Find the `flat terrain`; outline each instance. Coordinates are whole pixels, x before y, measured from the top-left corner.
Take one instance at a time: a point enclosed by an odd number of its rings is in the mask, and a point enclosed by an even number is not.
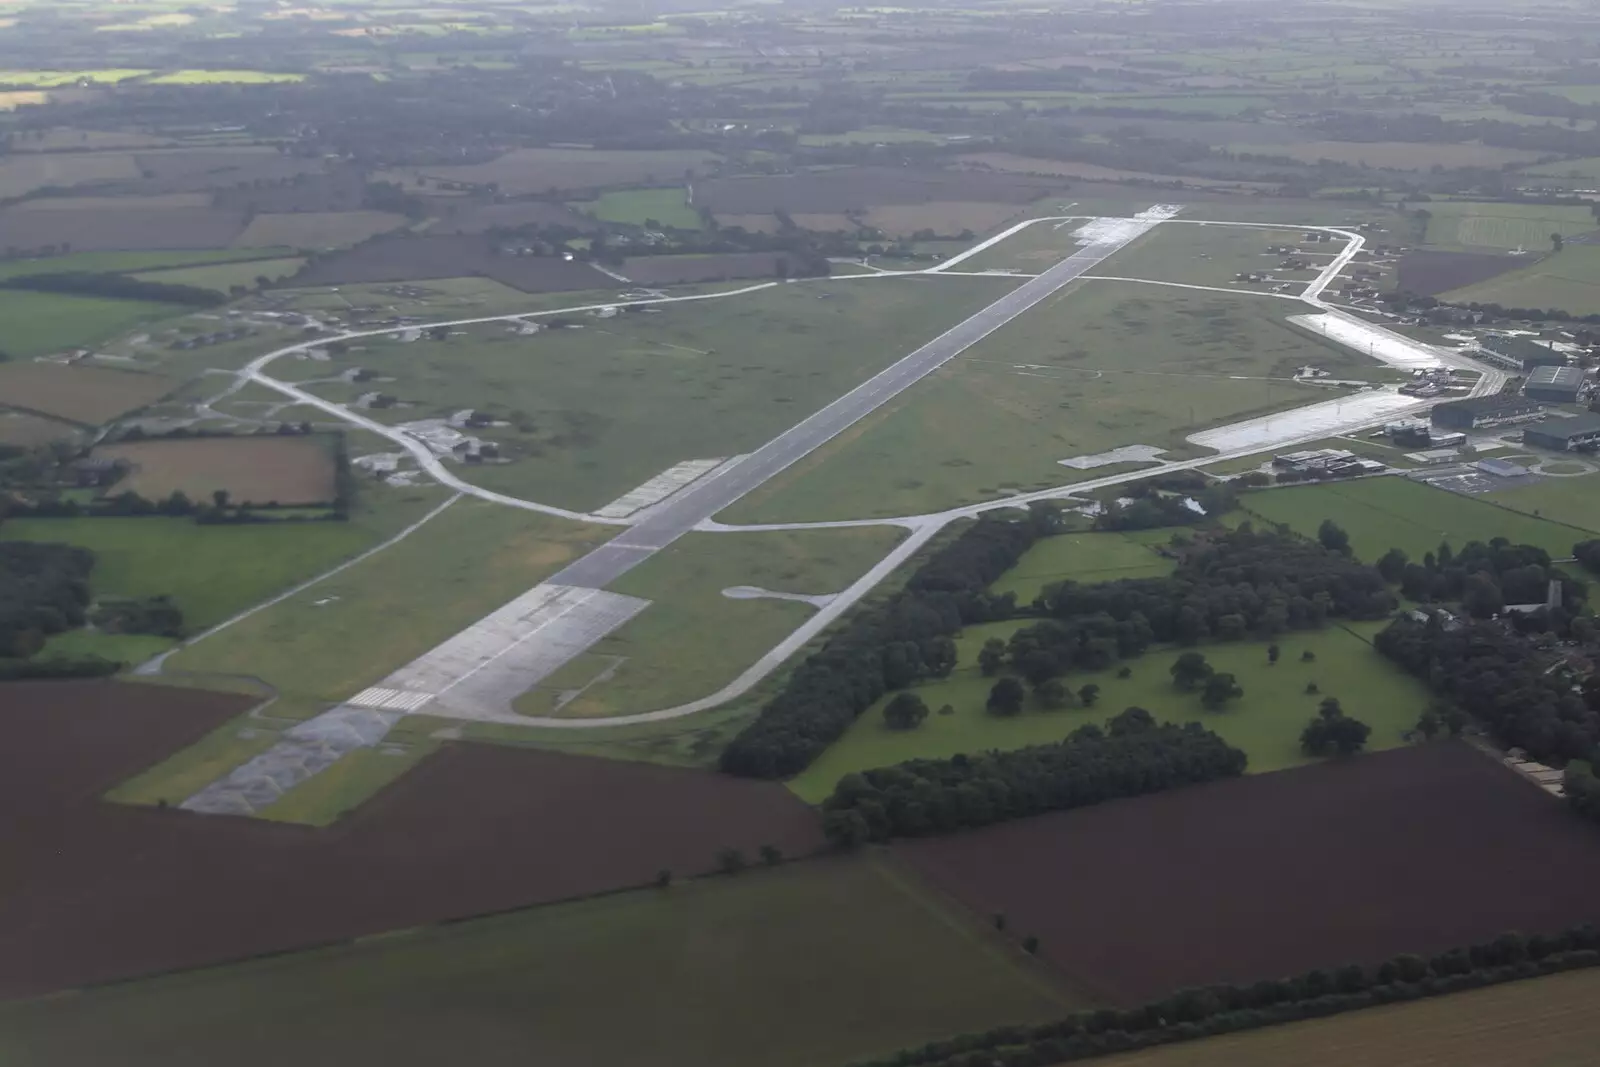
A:
[[[32,447],[53,441],[73,437],[78,430],[70,424],[21,412],[0,410],[0,444],[25,447]]]
[[[233,244],[238,247],[286,246],[301,249],[323,249],[347,246],[398,228],[406,223],[404,216],[379,211],[351,211],[347,212],[316,212],[256,215],[245,230],[234,239]]]
[[[1555,308],[1580,316],[1600,312],[1600,246],[1572,244],[1519,270],[1514,260],[1512,270],[1485,281],[1452,290],[1444,295],[1449,300],[1462,303],[1494,303],[1513,308]]]
[[[1589,532],[1600,533],[1600,476],[1591,475],[1577,478],[1548,479],[1533,485],[1489,493],[1484,498],[1503,507]]]
[[[1334,242],[1303,242],[1304,230],[1299,228],[1270,229],[1251,227],[1179,225],[1162,225],[1126,249],[1095,273],[1099,274],[1238,289],[1242,292],[1269,292],[1268,284],[1237,281],[1238,274],[1265,273],[1277,282],[1298,282],[1290,291],[1299,292],[1344,246],[1344,238]],[[1307,261],[1308,269],[1290,270],[1280,268],[1285,259],[1298,257]],[[1267,251],[1276,246],[1303,249],[1292,257]],[[1290,305],[1296,313],[1302,310],[1298,305]]]
[[[478,327],[442,342],[373,342],[349,361],[397,380],[382,387],[403,405],[368,413],[386,422],[403,422],[475,408],[512,424],[482,431],[511,462],[463,469],[463,476],[489,488],[576,509],[599,508],[679,462],[747,454],[1001,295],[1014,283],[1001,279],[908,278],[780,286],[724,301],[685,304],[604,319],[584,317],[580,329],[550,329],[525,338],[498,324]],[[284,361],[271,369],[280,376],[325,377],[338,369]]]
[[[1560,233],[1565,238],[1597,229],[1596,220],[1587,207],[1566,205],[1483,203],[1459,201],[1440,201],[1425,205],[1431,216],[1427,225],[1426,243],[1434,247],[1481,251],[1488,249],[1514,250],[1522,247],[1530,252],[1543,252],[1551,247],[1551,233]]]
[[[1506,984],[1408,1004],[1383,1006],[1326,1019],[1306,1021],[1098,1060],[1105,1067],[1275,1067],[1290,1063],[1307,1067],[1343,1067],[1354,1062],[1370,1067],[1413,1067],[1420,1064],[1471,1064],[1475,1067],[1574,1067],[1588,1061],[1600,1036],[1600,1022],[1591,1008],[1600,991],[1600,972],[1584,970]]]
[[[226,1061],[256,1067],[305,1053],[418,1067],[463,1056],[486,1067],[556,1061],[576,1067],[645,1063],[682,1067],[731,1063],[783,1067],[842,1063],[947,1034],[1008,1021],[1042,1020],[1067,1011],[1071,1003],[976,925],[927,898],[892,862],[830,860],[528,911],[326,950],[0,1008],[0,1054],[18,1067],[115,1058],[119,1064],[179,1067]]]
[[[5,351],[17,361],[95,345],[131,327],[178,314],[182,310],[172,304],[3,289],[0,293],[0,315],[9,325]],[[0,374],[19,374],[15,367],[0,369]]]
[[[897,846],[895,850],[981,915],[1006,911],[1011,931],[1041,937],[1041,953],[1078,985],[1120,1003],[1141,1003],[1183,987],[1218,982],[1245,982],[1349,963],[1375,964],[1403,952],[1428,954],[1488,940],[1507,930],[1552,931],[1600,918],[1600,906],[1585,885],[1600,872],[1600,837],[1555,800],[1497,762],[1461,743],[1444,742],[1299,769],[1214,783]]]
[[[126,412],[145,406],[170,392],[177,383],[163,376],[86,366],[14,360],[0,363],[0,395],[8,405],[53,417],[92,426],[98,426]],[[40,294],[48,304],[52,295]],[[6,302],[0,298],[0,309]],[[30,300],[35,294],[26,294]]]
[[[703,173],[718,157],[708,152],[689,150],[644,151],[542,148],[515,150],[487,163],[452,166],[429,166],[380,174],[381,180],[400,180],[414,187],[418,176],[425,176],[430,186],[439,181],[485,185],[493,183],[500,192],[512,195],[582,190],[610,186],[681,179],[688,170]]]
[[[164,594],[173,596],[183,610],[187,627],[194,633],[357,554],[419,516],[440,495],[432,489],[398,490],[363,504],[349,522],[296,522],[232,525],[198,525],[192,519],[144,518],[10,519],[0,529],[0,540],[58,541],[92,549],[98,558],[90,586],[99,595],[138,597]]]
[[[322,504],[331,502],[336,492],[332,443],[327,436],[254,436],[126,442],[95,449],[94,457],[126,461],[131,472],[116,484],[117,491],[134,491],[149,500],[161,500],[180,490],[195,501],[208,502],[216,490],[225,490],[235,503]]]
[[[888,553],[904,534],[898,529],[864,528],[740,534],[691,533],[608,587],[613,592],[652,600],[650,607],[519,700],[517,707],[528,714],[559,714],[581,717],[620,715],[668,707],[709,695],[730,681],[803,623],[815,610],[808,604],[774,599],[729,599],[723,590],[739,586],[810,595],[838,593]]]
[[[1028,605],[1048,585],[1061,581],[1100,582],[1167,575],[1176,564],[1156,551],[1167,539],[1168,531],[1148,531],[1140,534],[1103,533],[1065,534],[1042,539],[1026,552],[1014,567],[991,587],[997,593],[1015,593],[1018,605]]]
[[[1140,443],[1178,454],[1198,454],[1185,438],[1204,427],[1329,398],[1328,391],[1292,381],[1295,369],[1312,362],[1338,376],[1359,376],[1376,367],[1354,353],[1332,347],[1283,321],[1303,308],[1291,302],[1098,281],[1072,285],[990,336],[838,439],[770,482],[724,516],[730,522],[770,522],[860,518],[918,513],[1127,470],[1112,465],[1088,473],[1061,466],[1060,460]],[[1100,271],[1117,272],[1121,254],[1108,259]]]
[[[1347,531],[1357,557],[1374,562],[1390,548],[1400,547],[1416,560],[1448,540],[1457,549],[1473,539],[1486,542],[1498,536],[1544,548],[1556,558],[1570,557],[1572,544],[1589,536],[1585,530],[1513,512],[1482,500],[1453,493],[1397,476],[1338,484],[1286,488],[1252,493],[1242,498],[1242,506],[1250,513],[1272,522],[1286,523],[1299,532],[1313,537],[1322,521],[1331,518]],[[1562,481],[1543,492],[1560,497]]]
[[[135,276],[142,280],[173,285],[185,285],[227,292],[234,286],[255,287],[261,277],[276,282],[293,275],[304,265],[305,260],[298,258],[278,258],[199,266],[194,266],[144,272]]]
[[[232,696],[103,682],[13,683],[0,688],[0,720],[12,742],[1,759],[0,798],[11,810],[26,806],[31,818],[9,821],[0,836],[7,878],[0,897],[0,933],[13,948],[0,965],[0,996],[11,998],[170,969],[218,963],[258,953],[305,947],[453,918],[650,883],[663,867],[685,877],[715,869],[717,851],[732,845],[753,859],[763,843],[798,857],[822,846],[814,815],[779,786],[669,768],[469,744],[447,746],[331,831],[102,803],[96,798],[132,772],[238,714],[244,702]],[[661,971],[640,970],[652,989],[696,990],[693,983],[661,983]],[[798,957],[757,954],[765,966],[781,972],[798,964]],[[945,1032],[936,1011],[924,1037]],[[858,936],[840,939],[858,953]],[[558,983],[567,965],[552,970]]]
[[[1218,713],[1203,709],[1197,694],[1175,689],[1168,669],[1183,649],[1159,648],[1103,671],[1070,673],[1062,679],[1074,692],[1090,682],[1101,687],[1096,706],[1043,711],[1030,701],[1021,714],[1008,718],[989,715],[985,703],[995,680],[983,677],[976,665],[978,651],[989,637],[1007,638],[1025,622],[969,626],[958,641],[959,665],[949,678],[915,688],[933,714],[913,731],[890,730],[881,717],[887,696],[865,711],[839,740],[789,785],[802,797],[815,803],[827,797],[843,774],[918,758],[941,758],[993,749],[1007,750],[1058,741],[1082,725],[1100,722],[1129,706],[1145,707],[1159,721],[1198,722],[1247,753],[1250,772],[1267,772],[1312,763],[1299,749],[1299,735],[1325,696],[1337,696],[1347,712],[1373,728],[1368,747],[1374,750],[1402,745],[1428,701],[1424,687],[1375,652],[1368,643],[1374,624],[1285,634],[1279,638],[1281,662],[1269,665],[1266,640],[1199,646],[1216,671],[1234,672],[1245,695]],[[1127,680],[1116,677],[1119,665],[1133,670]],[[1300,662],[1306,650],[1316,656],[1313,662]],[[1306,693],[1309,682],[1317,683],[1319,693]],[[937,713],[948,704],[952,714]]]
[[[464,498],[406,539],[363,562],[180,652],[168,664],[174,671],[254,675],[265,678],[289,696],[315,704],[346,699],[456,633],[556,571],[611,531]]]
[[[660,189],[645,189],[608,192],[593,202],[583,205],[594,217],[603,221],[627,223],[655,228],[664,227],[695,230],[701,229],[701,218],[688,203],[684,189],[680,187]]]

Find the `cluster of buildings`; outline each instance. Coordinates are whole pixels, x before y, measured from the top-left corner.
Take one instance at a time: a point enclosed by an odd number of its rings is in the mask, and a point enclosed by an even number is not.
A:
[[[229,330],[199,335],[174,341],[169,347],[173,350],[189,350],[221,344],[239,340],[252,335],[254,331],[247,327],[241,326]]]
[[[1350,451],[1329,448],[1296,452],[1275,456],[1272,461],[1273,468],[1311,478],[1338,478],[1380,473],[1387,469],[1383,463],[1361,457]]]

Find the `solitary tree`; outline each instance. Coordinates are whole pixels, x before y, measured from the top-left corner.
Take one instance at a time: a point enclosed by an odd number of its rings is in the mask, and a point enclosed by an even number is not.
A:
[[[1346,531],[1330,519],[1325,519],[1320,525],[1318,531],[1318,540],[1327,550],[1346,554],[1350,553],[1349,537]]]
[[[769,844],[765,844],[760,847],[759,853],[762,861],[766,866],[775,866],[782,862],[783,857],[780,849],[773,845]]]
[[[657,888],[664,889],[671,886],[673,879],[673,874],[670,869],[664,868],[657,872],[654,884]]]
[[[1229,701],[1243,696],[1243,691],[1232,673],[1220,672],[1209,675],[1203,686],[1201,696],[1202,705],[1210,710],[1221,710]]]
[[[1096,684],[1092,683],[1088,683],[1081,687],[1078,692],[1078,696],[1080,701],[1086,708],[1094,706],[1098,699],[1100,691],[1100,687]]]
[[[719,851],[717,855],[718,869],[725,874],[735,874],[743,870],[747,864],[742,850],[737,847],[730,846]]]
[[[1301,658],[1301,662],[1306,663],[1314,662],[1316,658],[1315,654],[1312,650],[1308,649],[1303,651]]]
[[[1551,239],[1552,247],[1554,252],[1558,253],[1562,251],[1564,246],[1564,237],[1559,233],[1551,233]]]
[[[897,730],[910,730],[918,726],[930,714],[923,699],[915,693],[903,691],[897,694],[884,709],[883,714],[884,721],[889,728]]]
[[[1281,653],[1280,646],[1275,643],[1268,646],[1267,653],[1269,664],[1276,664],[1279,660]]]
[[[1005,677],[996,682],[989,695],[986,706],[989,712],[996,715],[1009,716],[1017,714],[1021,711],[1026,693],[1022,684],[1017,678]]]
[[[1045,680],[1034,689],[1034,696],[1041,707],[1047,710],[1054,710],[1067,706],[1070,700],[1070,693],[1062,679],[1053,677]]]
[[[999,670],[1004,661],[1005,649],[1005,642],[998,638],[989,638],[981,648],[978,655],[978,663],[983,677],[993,677]]]
[[[1213,669],[1207,661],[1204,655],[1198,652],[1185,652],[1179,656],[1169,669],[1175,685],[1180,689],[1191,690],[1198,684],[1213,673]]]
[[[1443,727],[1442,719],[1431,706],[1422,713],[1416,725],[1416,731],[1426,740],[1433,740]]]

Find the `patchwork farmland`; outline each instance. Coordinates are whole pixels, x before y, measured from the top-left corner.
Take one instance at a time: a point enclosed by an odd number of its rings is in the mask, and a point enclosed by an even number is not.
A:
[[[179,491],[195,500],[208,500],[219,490],[238,503],[297,505],[330,503],[336,494],[336,476],[332,442],[325,438],[266,436],[142,441],[99,447],[92,453],[93,457],[126,464],[130,472],[116,487],[151,500],[163,499]]]

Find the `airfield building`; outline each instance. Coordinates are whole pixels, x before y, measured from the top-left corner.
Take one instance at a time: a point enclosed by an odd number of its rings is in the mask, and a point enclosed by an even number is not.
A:
[[[1547,419],[1528,426],[1524,433],[1524,444],[1559,451],[1568,451],[1594,445],[1600,441],[1600,415],[1587,413],[1576,417]]]
[[[1480,340],[1480,357],[1485,361],[1507,369],[1526,372],[1540,366],[1561,366],[1567,363],[1565,354],[1554,349],[1549,342],[1536,341],[1525,338],[1501,335],[1491,335]]]
[[[1434,405],[1431,416],[1433,426],[1448,430],[1463,431],[1534,420],[1543,410],[1537,401],[1522,397],[1500,394],[1492,396],[1470,398]]]
[[[1586,381],[1584,373],[1580,368],[1564,366],[1541,366],[1530,371],[1525,384],[1524,393],[1527,398],[1544,402],[1570,404],[1577,403]]]

